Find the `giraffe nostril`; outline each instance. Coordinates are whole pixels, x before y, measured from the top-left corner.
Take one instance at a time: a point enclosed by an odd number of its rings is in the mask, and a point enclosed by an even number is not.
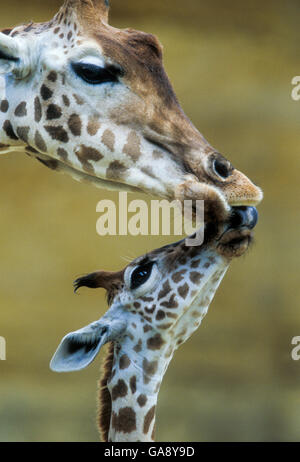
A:
[[[216,174],[223,179],[227,179],[231,174],[231,170],[232,170],[230,165],[229,162],[223,161],[224,160],[215,159],[213,163],[213,168]]]

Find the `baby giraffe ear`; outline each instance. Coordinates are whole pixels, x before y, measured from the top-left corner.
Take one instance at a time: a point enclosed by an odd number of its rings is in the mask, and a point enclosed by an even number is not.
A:
[[[126,327],[126,323],[119,320],[104,320],[99,320],[77,331],[69,333],[63,338],[54,355],[50,363],[50,369],[56,372],[68,372],[81,370],[89,365],[93,361],[103,345],[110,341],[114,341],[122,335]]]

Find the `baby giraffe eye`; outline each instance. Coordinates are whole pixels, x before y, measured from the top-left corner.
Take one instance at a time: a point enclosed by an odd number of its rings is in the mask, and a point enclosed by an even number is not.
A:
[[[103,67],[90,63],[84,63],[73,63],[72,67],[75,73],[82,79],[89,84],[96,85],[109,82],[118,82],[118,74],[120,74],[120,70],[112,66],[107,67]]]
[[[132,272],[131,277],[131,282],[130,286],[131,290],[133,290],[139,287],[147,281],[151,275],[154,263],[155,262],[151,262],[139,266]]]

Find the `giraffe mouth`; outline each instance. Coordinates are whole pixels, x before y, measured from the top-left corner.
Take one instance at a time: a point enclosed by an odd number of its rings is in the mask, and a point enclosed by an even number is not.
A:
[[[219,253],[229,258],[238,257],[244,254],[248,249],[253,239],[253,232],[258,220],[258,214],[255,207],[245,207],[233,207],[231,215],[226,229],[218,240],[217,248]]]

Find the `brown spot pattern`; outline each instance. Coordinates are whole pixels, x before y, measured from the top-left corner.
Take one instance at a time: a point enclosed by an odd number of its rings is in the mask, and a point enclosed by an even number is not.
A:
[[[176,313],[168,312],[167,313],[167,317],[174,319],[176,319],[178,317]]]
[[[9,105],[8,101],[5,99],[6,100],[2,100],[0,104],[0,108],[1,112],[6,113],[8,111]]]
[[[62,112],[60,107],[54,104],[50,104],[47,109],[46,116],[47,120],[59,119],[62,115]]]
[[[137,403],[138,403],[140,407],[144,407],[147,401],[147,398],[145,394],[141,394],[137,399]]]
[[[36,130],[35,137],[35,144],[36,146],[39,151],[45,152],[47,151],[47,147],[46,144],[41,135],[38,130],[37,132]]]
[[[139,353],[142,349],[142,341],[140,338],[138,342],[133,349],[136,353]]]
[[[190,279],[193,283],[197,285],[198,283],[199,285],[200,280],[203,276],[203,274],[194,271],[190,273]]]
[[[136,390],[136,376],[132,376],[130,379],[130,387],[132,394],[135,394]]]
[[[26,102],[22,102],[16,107],[15,112],[15,116],[18,117],[23,117],[27,115],[27,113]]]
[[[147,347],[152,350],[159,350],[165,342],[159,333],[158,333],[151,337],[147,340]]]
[[[80,136],[81,134],[82,125],[80,117],[76,114],[72,114],[69,119],[68,121],[68,125],[71,132],[74,136]]]
[[[112,131],[107,129],[104,132],[101,139],[104,145],[111,151],[115,150],[114,149],[115,140],[115,136],[113,132]]]
[[[120,409],[119,408],[119,413],[117,415],[114,411],[112,414],[112,425],[113,429],[117,432],[124,433],[130,433],[136,430],[136,414],[134,410],[130,407],[125,407]]]
[[[74,94],[73,95],[73,96],[75,100],[78,105],[83,105],[84,103],[84,101],[82,97],[78,95]]]
[[[41,95],[43,99],[43,100],[47,100],[51,98],[53,94],[53,92],[44,84],[43,84],[40,91]]]
[[[48,76],[49,77],[47,77],[49,81],[54,82],[56,82],[57,78],[57,73],[55,71],[51,71]]]
[[[172,275],[172,279],[175,283],[179,283],[180,282],[184,279],[183,275],[186,273],[186,269],[182,269],[184,270],[181,270],[177,272],[176,272]]]
[[[123,153],[126,154],[131,157],[133,161],[135,161],[139,158],[141,154],[140,143],[140,139],[138,135],[137,135],[135,131],[131,131],[128,136],[127,141],[123,149]]]
[[[121,370],[128,368],[131,363],[130,359],[129,358],[126,354],[125,354],[121,356],[119,363],[120,369],[123,369]]]
[[[103,158],[103,156],[100,152],[93,148],[83,145],[81,145],[79,151],[78,149],[75,153],[78,158],[86,170],[91,171],[93,170],[93,166],[88,160],[99,161]]]
[[[117,383],[112,389],[112,400],[114,401],[119,398],[122,398],[126,396],[128,392],[128,388],[126,384],[123,379],[119,379]]]
[[[163,287],[161,291],[160,291],[158,295],[158,299],[164,298],[171,290],[171,289],[168,279],[163,285]]]
[[[145,302],[152,302],[154,300],[153,297],[149,297],[143,296],[145,297],[141,297],[141,300]]]
[[[179,295],[184,299],[185,299],[189,291],[189,287],[187,283],[183,284],[185,285],[179,287],[178,290]]]
[[[55,140],[66,143],[69,141],[69,137],[67,131],[61,126],[46,126],[44,127],[49,134],[53,140]]]
[[[109,179],[116,180],[122,178],[127,170],[127,167],[117,160],[110,163],[106,171],[106,177]]]
[[[170,301],[162,302],[161,305],[166,307],[167,308],[171,309],[173,308],[177,308],[178,306],[178,304],[175,298],[176,297],[175,294],[172,294],[172,295],[169,300]]]
[[[31,127],[18,127],[16,130],[18,137],[23,141],[27,143],[28,143],[28,136],[30,128]]]
[[[42,117],[42,109],[41,105],[40,100],[37,96],[34,101],[34,105],[35,121],[39,123]]]
[[[3,125],[3,129],[7,136],[10,138],[14,140],[18,140],[18,138],[14,132],[13,128],[10,121],[8,120],[6,120]]]
[[[62,96],[63,102],[65,105],[65,106],[69,107],[70,106],[70,102],[69,98],[65,95]]]
[[[166,315],[164,311],[160,310],[159,310],[156,315],[156,320],[159,321],[165,318]]]
[[[147,434],[149,430],[151,423],[154,418],[155,414],[155,405],[150,408],[150,409],[147,413],[145,417],[144,422],[143,430],[144,434]]]
[[[163,324],[159,326],[161,330],[162,329],[166,330],[169,329],[172,325],[172,323],[165,323],[167,324]]]
[[[87,127],[87,131],[90,136],[95,136],[100,128],[101,126],[100,122],[95,118],[91,118],[88,123]]]
[[[149,361],[145,358],[144,357],[143,364],[143,368],[144,374],[143,379],[145,384],[149,383],[150,379],[149,375],[150,376],[152,376],[156,373],[158,366],[158,362],[156,361]]]
[[[200,259],[197,260],[192,262],[191,264],[191,268],[198,268],[199,265],[201,261]]]

